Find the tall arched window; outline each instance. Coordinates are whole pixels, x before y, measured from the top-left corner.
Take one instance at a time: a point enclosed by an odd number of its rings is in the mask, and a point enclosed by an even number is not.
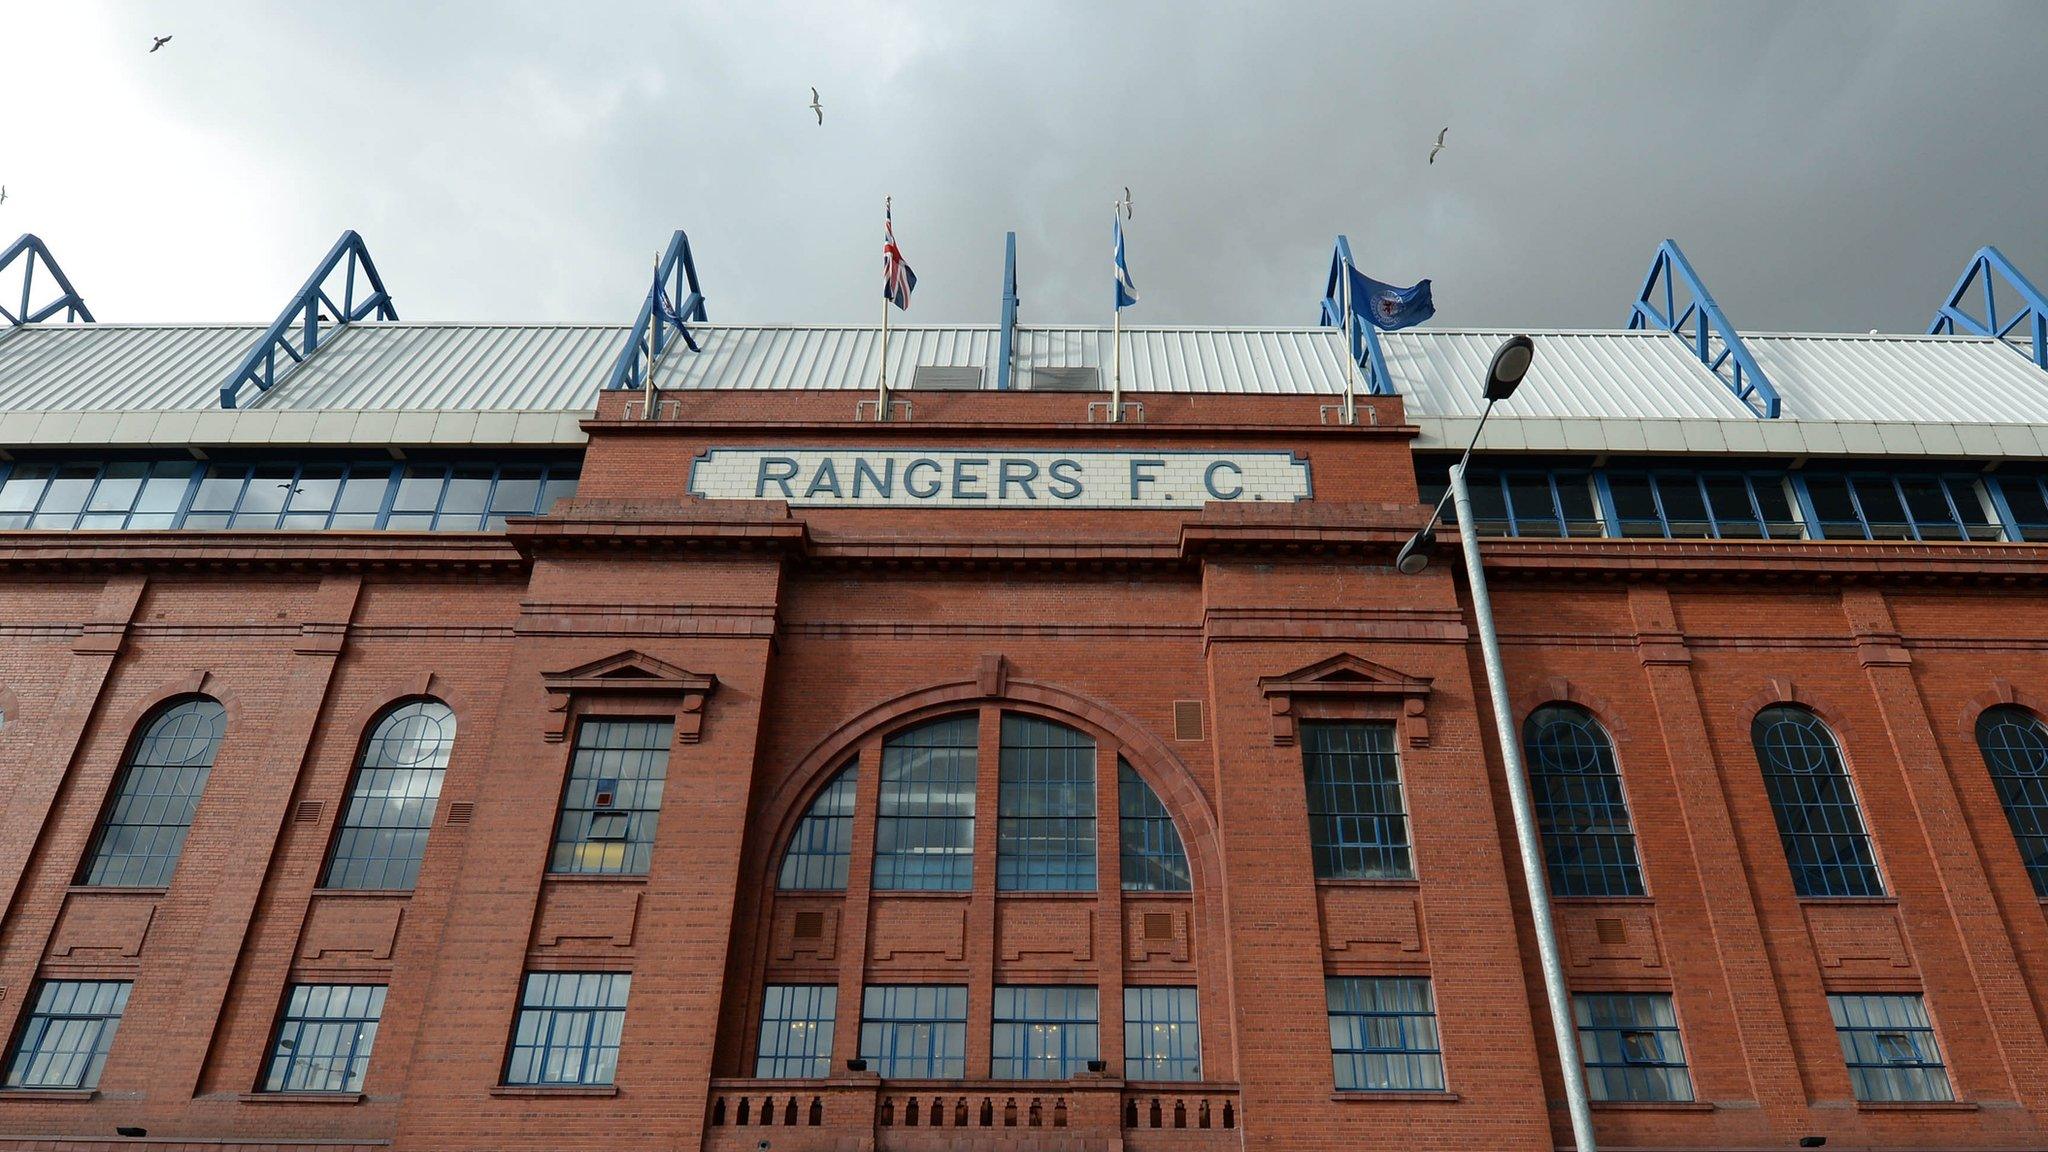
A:
[[[855,764],[842,769],[814,799],[790,839],[780,871],[779,887],[785,890],[843,890],[847,887],[851,851],[852,829],[858,770]]]
[[[1523,738],[1550,883],[1555,894],[1563,896],[1640,896],[1644,891],[1630,815],[1610,740],[1596,720],[1586,710],[1569,704],[1550,704],[1534,710],[1524,723]]]
[[[160,710],[145,724],[128,757],[79,879],[86,885],[157,887],[168,886],[225,731],[225,709],[218,701],[202,697],[185,699]]]
[[[1984,711],[1977,720],[1976,733],[1980,751],[1991,774],[2037,895],[2048,899],[2048,731],[2038,717],[2016,706],[1999,706]]]
[[[1191,877],[1184,846],[1171,817],[1153,789],[1125,760],[1118,758],[1121,861],[1121,887],[1126,891],[1185,892],[1191,890]]]
[[[1854,789],[1833,734],[1818,717],[1803,708],[1779,705],[1760,710],[1752,724],[1753,745],[1770,797],[1797,895],[1826,897],[1884,895],[1884,887]]]
[[[416,882],[457,727],[453,711],[439,700],[425,699],[398,705],[378,720],[364,746],[323,885],[335,889],[410,889]]]
[[[1003,890],[1054,891],[1093,891],[1096,887],[1096,742],[1086,734],[1045,719],[1006,712],[1001,719],[1001,743],[999,768],[997,889]]]
[[[877,818],[873,886],[879,890],[969,890],[972,880],[977,761],[977,717],[971,713],[942,719],[891,735],[884,741]]]

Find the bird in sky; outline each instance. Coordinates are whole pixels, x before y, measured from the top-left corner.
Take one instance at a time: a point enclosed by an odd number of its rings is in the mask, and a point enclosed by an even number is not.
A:
[[[0,184],[0,204],[4,204],[8,197],[7,194],[6,186]]]
[[[817,89],[813,86],[810,90],[812,99],[808,107],[816,113],[818,125],[822,126],[822,107]]]
[[[1126,220],[1132,219],[1132,198],[1130,189],[1126,185],[1123,190],[1123,197],[1115,205],[1115,209],[1120,211]]]
[[[153,44],[150,53],[155,53],[172,40],[172,35],[161,36],[153,37]]]
[[[1444,127],[1440,132],[1429,154],[1428,163],[1433,165],[1438,153],[1445,148],[1445,137],[1448,131],[1448,127]]]

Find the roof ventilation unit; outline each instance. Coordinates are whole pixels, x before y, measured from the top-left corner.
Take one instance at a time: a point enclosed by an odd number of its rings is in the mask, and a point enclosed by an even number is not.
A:
[[[977,391],[982,389],[982,369],[974,366],[945,366],[919,365],[914,368],[911,385],[912,390],[937,391]]]
[[[1028,390],[1055,392],[1094,392],[1102,390],[1100,370],[1096,367],[1035,367],[1030,370]]]

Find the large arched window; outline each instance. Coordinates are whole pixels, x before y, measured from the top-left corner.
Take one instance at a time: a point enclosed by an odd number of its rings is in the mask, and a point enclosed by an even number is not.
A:
[[[814,799],[790,839],[780,870],[779,887],[785,890],[844,890],[848,882],[858,769],[852,764],[841,770]]]
[[[945,718],[891,735],[884,741],[877,818],[873,887],[879,890],[969,890],[972,880],[977,761],[977,717],[972,713]]]
[[[1126,761],[1118,758],[1121,861],[1121,887],[1126,891],[1185,892],[1191,890],[1191,876],[1183,843],[1171,816],[1153,789]]]
[[[225,731],[225,709],[218,701],[201,697],[170,704],[146,722],[116,783],[112,798],[79,878],[86,885],[157,887],[168,886]]]
[[[2048,899],[2048,730],[2035,715],[2014,706],[1999,706],[1984,711],[1977,720],[1976,733],[1980,751],[1991,774],[2037,895]]]
[[[1610,740],[1596,720],[1581,707],[1553,703],[1534,710],[1524,723],[1523,738],[1550,883],[1555,894],[1563,896],[1640,896],[1644,891],[1629,811]]]
[[[1753,745],[1770,797],[1797,895],[1832,897],[1884,895],[1884,886],[1854,789],[1833,734],[1817,716],[1802,708],[1779,705],[1760,710],[1752,724]]]
[[[425,699],[399,705],[381,716],[365,744],[336,839],[324,886],[339,889],[408,889],[414,886],[433,820],[456,729],[453,711],[439,700]]]

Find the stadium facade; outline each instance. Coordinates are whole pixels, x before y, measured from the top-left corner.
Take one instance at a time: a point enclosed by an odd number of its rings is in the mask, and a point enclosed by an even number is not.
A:
[[[94,323],[67,283],[0,336],[0,1149],[886,1149],[1543,1148],[1572,1139],[1466,578],[1446,559],[1410,576],[1392,567],[1475,428],[1492,333],[1454,330],[1126,329],[1113,401],[1105,330],[1000,326],[893,330],[889,397],[877,398],[878,330],[709,324],[681,235],[634,326],[427,324],[398,320],[359,240],[347,235],[273,326]],[[1739,334],[1668,245],[1625,331],[1537,333],[1534,370],[1489,422],[1469,475],[1601,1148],[2044,1148],[2048,1122],[2048,306],[1993,250],[1979,256],[1927,335]],[[16,245],[14,267],[54,268],[39,245]]]

